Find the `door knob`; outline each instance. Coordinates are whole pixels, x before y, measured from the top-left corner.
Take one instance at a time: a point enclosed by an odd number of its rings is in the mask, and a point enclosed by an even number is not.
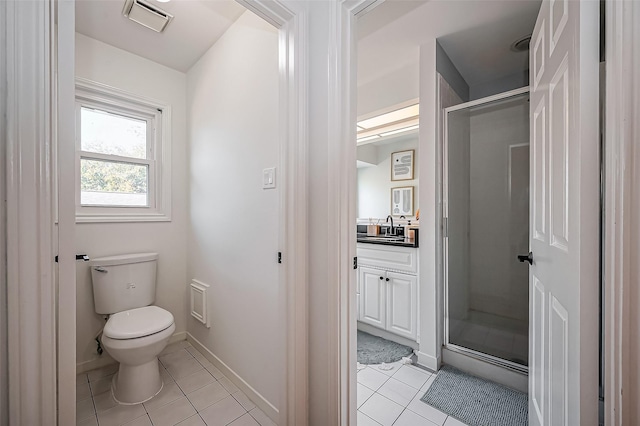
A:
[[[518,260],[521,262],[528,262],[531,266],[533,262],[533,254],[534,253],[530,252],[526,255],[517,255]]]

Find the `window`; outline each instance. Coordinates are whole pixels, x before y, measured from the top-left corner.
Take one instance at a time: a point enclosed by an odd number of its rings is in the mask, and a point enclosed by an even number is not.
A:
[[[77,222],[88,222],[169,220],[170,192],[169,162],[163,152],[169,153],[169,107],[105,86],[79,79],[76,86],[76,121],[77,173],[76,186]]]

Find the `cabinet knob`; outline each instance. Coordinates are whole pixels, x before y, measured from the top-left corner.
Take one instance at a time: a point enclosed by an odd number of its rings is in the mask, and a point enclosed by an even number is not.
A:
[[[387,278],[386,277],[386,281],[389,281],[391,279]]]
[[[383,277],[381,276],[378,278],[381,280],[383,280]]]

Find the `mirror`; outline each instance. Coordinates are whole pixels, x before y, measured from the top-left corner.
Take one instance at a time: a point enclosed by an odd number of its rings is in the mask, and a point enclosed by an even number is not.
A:
[[[357,217],[367,221],[371,218],[384,220],[389,214],[395,217],[403,215],[408,219],[414,219],[419,206],[418,194],[419,190],[419,164],[416,160],[418,155],[418,131],[391,139],[358,145],[357,150]],[[406,167],[412,166],[413,180],[410,174],[403,174],[404,178],[393,172],[392,163],[392,156],[395,152],[394,162],[405,162]],[[392,208],[394,193],[399,204]],[[410,164],[407,151],[413,153]],[[412,214],[405,214],[408,210]]]

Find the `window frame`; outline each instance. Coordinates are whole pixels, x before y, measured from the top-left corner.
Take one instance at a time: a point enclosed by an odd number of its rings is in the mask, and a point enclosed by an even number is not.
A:
[[[122,222],[171,221],[171,166],[170,162],[171,142],[171,107],[158,101],[138,96],[113,87],[77,77],[76,82],[75,113],[76,117],[76,159],[75,164],[76,222]],[[80,163],[82,159],[115,162],[136,165],[144,165],[148,166],[147,206],[99,205],[81,205]],[[147,121],[147,137],[146,148],[147,158],[139,158],[97,153],[81,150],[81,107],[95,109],[131,118]]]

